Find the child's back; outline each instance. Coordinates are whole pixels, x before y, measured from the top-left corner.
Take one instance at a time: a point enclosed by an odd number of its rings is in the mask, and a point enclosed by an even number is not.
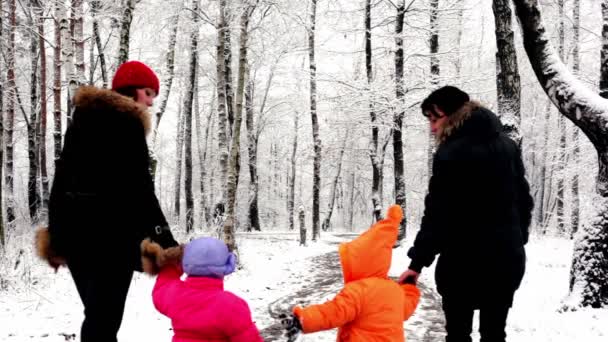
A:
[[[342,244],[339,249],[345,284],[344,289],[332,300],[324,304],[309,306],[305,308],[295,307],[294,314],[298,317],[304,333],[319,331],[339,327],[338,342],[363,342],[384,341],[399,342],[405,340],[403,324],[414,312],[420,296],[419,290],[412,284],[401,285],[387,278],[387,273],[391,263],[392,247],[396,240],[398,226],[401,220],[402,214],[400,207],[391,207],[387,219],[379,222],[352,242]]]
[[[213,260],[215,256],[209,254],[215,246],[204,246],[204,251],[198,254],[188,247],[203,247],[195,240],[185,247],[183,263],[184,270],[188,275],[185,281],[181,281],[182,269],[178,266],[166,266],[160,272],[153,290],[153,298],[154,304],[159,311],[171,319],[174,331],[173,342],[197,342],[218,341],[249,342],[262,341],[258,331],[252,320],[250,309],[245,301],[232,293],[224,290],[223,285],[223,275],[231,273],[234,269],[234,258],[227,262],[223,256],[219,262]],[[208,262],[204,266],[192,262]]]

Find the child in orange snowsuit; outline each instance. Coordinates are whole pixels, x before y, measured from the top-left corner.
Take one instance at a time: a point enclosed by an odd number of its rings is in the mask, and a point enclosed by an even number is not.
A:
[[[380,341],[401,342],[406,341],[403,324],[413,313],[419,301],[420,293],[414,284],[399,284],[387,277],[391,262],[392,250],[397,238],[398,230],[403,214],[399,206],[395,205],[389,208],[387,217],[371,226],[368,230],[351,242],[340,244],[339,251],[345,285],[343,289],[334,299],[323,304],[304,307],[295,307],[291,318],[284,317],[281,322],[287,331],[287,335],[290,341],[295,340],[295,332],[301,329],[303,333],[310,333],[339,327],[337,342],[371,342]]]

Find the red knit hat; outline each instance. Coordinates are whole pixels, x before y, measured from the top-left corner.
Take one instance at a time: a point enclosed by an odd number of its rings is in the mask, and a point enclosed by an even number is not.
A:
[[[128,61],[119,66],[113,79],[112,84],[112,90],[115,90],[127,87],[146,88],[152,88],[158,95],[159,91],[159,79],[151,68],[144,64],[138,61]]]

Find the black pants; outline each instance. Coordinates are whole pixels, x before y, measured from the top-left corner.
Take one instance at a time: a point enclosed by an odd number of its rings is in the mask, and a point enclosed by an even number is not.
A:
[[[84,307],[85,317],[81,329],[81,342],[116,342],[123,315],[125,303],[133,272],[132,268],[125,267],[118,263],[105,261],[103,266],[101,262],[84,262],[80,260],[68,261],[68,266]]]
[[[474,312],[475,308],[472,305],[460,302],[453,302],[443,299],[443,308],[446,320],[446,342],[472,342],[471,336]],[[506,342],[506,334],[505,330],[508,313],[510,308],[510,304],[494,303],[496,304],[484,305],[479,308],[480,314],[480,319],[479,330],[481,337],[481,342]]]

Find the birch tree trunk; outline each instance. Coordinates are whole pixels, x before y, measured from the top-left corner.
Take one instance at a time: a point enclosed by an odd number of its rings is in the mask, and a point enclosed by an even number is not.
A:
[[[14,179],[13,158],[13,137],[15,110],[16,93],[15,68],[15,42],[16,20],[16,0],[8,0],[9,30],[7,52],[7,87],[6,91],[7,95],[7,102],[6,127],[4,144],[6,151],[5,178],[6,191],[5,195],[7,215],[7,221],[9,229],[13,224],[15,217],[14,188],[13,177]]]
[[[225,44],[224,33],[225,35],[225,28],[222,24],[221,20],[222,16],[222,8],[220,5],[220,24],[217,30],[218,40],[216,60],[217,65],[216,84],[217,88],[218,110],[218,144],[220,184],[219,190],[220,194],[219,199],[215,206],[214,213],[214,219],[224,215],[226,199],[226,187],[228,168],[228,159],[229,155],[228,148],[228,136],[227,132],[229,127],[227,118],[226,107],[225,72],[225,60],[224,56]]]
[[[236,98],[236,109],[230,154],[229,165],[229,171],[227,181],[227,203],[226,220],[223,228],[224,240],[230,250],[236,251],[237,247],[234,234],[235,230],[236,214],[235,215],[236,199],[240,168],[240,136],[245,85],[248,65],[247,53],[248,33],[248,26],[250,17],[254,9],[254,6],[247,6],[243,11],[240,18],[239,60],[237,89]]]
[[[596,186],[597,196],[594,218],[584,224],[576,242],[573,257],[572,278],[572,295],[578,297],[583,306],[599,307],[608,304],[608,251],[605,247],[608,242],[608,101],[587,90],[583,84],[573,76],[561,61],[547,37],[539,8],[538,0],[513,0],[522,30],[524,46],[534,71],[541,85],[551,100],[566,117],[582,130],[597,150],[599,169]]]
[[[196,126],[198,145],[200,172],[199,184],[200,192],[200,200],[199,198],[200,212],[199,221],[201,226],[205,227],[209,224],[210,220],[206,197],[206,192],[211,191],[213,189],[206,190],[205,181],[206,183],[208,170],[207,165],[207,151],[210,129],[212,125],[212,119],[213,121],[215,95],[212,100],[206,120],[205,134],[203,139],[201,131],[202,126],[201,117],[202,111],[198,110],[196,112]],[[197,80],[197,95],[198,93],[198,78]],[[196,95],[195,100],[199,102]],[[204,138],[204,146],[202,143]]]
[[[573,149],[572,156],[572,162],[576,168],[572,178],[571,188],[572,192],[571,217],[571,231],[570,238],[572,239],[577,232],[579,227],[580,207],[579,182],[579,174],[578,167],[580,163],[579,132],[578,128],[574,127],[572,138]],[[580,0],[573,0],[573,48],[572,52],[573,56],[573,62],[572,66],[574,75],[578,76],[580,69]],[[608,18],[604,20],[604,26],[608,36]]]
[[[565,179],[564,175],[566,159],[566,129],[564,117],[560,115],[558,118],[558,128],[560,136],[559,143],[559,149],[557,152],[557,195],[556,199],[557,203],[557,221],[559,234],[566,236],[564,212]],[[558,0],[559,23],[558,28],[558,52],[561,60],[565,63],[565,41],[564,22],[565,18],[564,13],[564,0]]]
[[[289,229],[292,230],[294,229],[295,204],[295,195],[296,173],[297,152],[298,144],[299,113],[295,112],[294,115],[294,134],[292,146],[292,152],[290,160],[291,167],[290,170],[289,186],[288,203],[288,215]]]
[[[374,105],[371,99],[369,105],[370,109],[370,118],[372,133],[372,142],[370,150],[370,157],[372,168],[372,213],[375,220],[377,221],[381,219],[382,205],[382,196],[383,162],[380,160],[384,158],[384,151],[380,151],[379,128],[377,115],[374,109]],[[373,54],[372,48],[371,23],[371,0],[366,0],[365,17],[365,43],[366,73],[368,85],[368,90],[372,96],[373,71],[373,64],[372,60]]]
[[[395,58],[395,88],[397,103],[397,112],[394,116],[393,135],[394,182],[395,196],[395,203],[401,207],[404,213],[406,213],[406,188],[404,170],[404,164],[402,132],[404,113],[404,91],[403,87],[404,65],[403,36],[402,38],[405,9],[405,0],[402,0],[397,10],[396,24],[395,29],[395,43],[396,47]],[[401,222],[398,237],[398,241],[402,240],[406,234],[406,221],[404,217]]]
[[[133,17],[133,14],[137,0],[122,0],[122,8],[124,9],[123,16],[121,22],[119,51],[118,55],[117,66],[119,66],[125,62],[129,60],[130,29]]]
[[[84,45],[83,26],[84,28],[83,0],[72,0],[72,9],[73,13],[74,25],[74,32],[75,62],[77,82],[79,86],[80,85],[85,83],[85,64],[84,60],[85,56],[84,49],[85,51]],[[90,66],[92,69],[93,65]]]
[[[178,106],[178,121],[177,128],[176,151],[176,166],[175,181],[174,214],[178,223],[180,221],[181,205],[181,185],[183,161],[184,150],[185,118],[184,111],[182,103],[183,103],[184,96],[181,96],[180,102]]]
[[[430,64],[431,84],[433,88],[436,88],[439,82],[440,69],[440,65],[438,57],[439,47],[439,35],[438,31],[439,21],[439,0],[431,0],[430,7],[430,37],[429,41],[430,51]],[[432,175],[432,166],[435,147],[435,139],[429,124],[428,127],[428,133],[427,168],[429,182]],[[458,65],[458,74],[460,69]],[[458,32],[462,31],[461,27]],[[460,43],[460,37],[458,41]]]
[[[185,189],[186,211],[186,232],[189,233],[192,231],[194,222],[194,204],[192,184],[192,119],[193,103],[198,64],[198,52],[199,24],[199,0],[192,0],[192,18],[193,24],[190,39],[190,65],[188,87],[184,101],[184,110],[183,119],[185,126],[185,138],[184,142],[185,148]]]
[[[92,19],[92,27],[94,43],[97,49],[103,83],[103,88],[107,88],[109,83],[108,80],[107,70],[105,58],[105,54],[103,46],[99,29],[99,23],[97,18],[97,14],[100,9],[100,0],[91,0],[90,3],[90,7]]]
[[[498,107],[498,114],[503,124],[503,129],[520,147],[522,138],[520,132],[521,83],[518,69],[517,58],[512,27],[512,11],[508,0],[493,0],[492,8],[494,13],[497,51],[496,54],[496,70],[497,76],[496,80]]]
[[[61,39],[62,66],[64,66],[65,76],[68,83],[67,94],[67,113],[68,125],[70,121],[71,123],[72,99],[78,84],[77,78],[74,65],[74,50],[73,37],[71,34],[69,21],[65,5],[63,2],[57,6],[59,12],[58,14],[57,20],[59,20]]]
[[[62,93],[61,80],[62,55],[61,54],[62,49],[61,30],[61,21],[62,15],[65,15],[62,9],[63,5],[61,0],[55,0],[55,36],[54,59],[53,65],[54,77],[53,88],[54,98],[53,96],[54,108],[53,114],[54,120],[54,131],[53,135],[54,141],[54,162],[55,166],[60,157],[62,145],[62,131],[61,108],[61,97]]]
[[[28,195],[28,211],[32,223],[37,223],[41,199],[38,184],[38,148],[37,143],[38,115],[39,103],[38,88],[39,84],[38,77],[39,41],[37,34],[37,30],[32,29],[38,25],[38,17],[34,2],[30,2],[30,7],[28,25],[32,28],[29,32],[30,36],[30,59],[31,63],[30,70],[30,116],[26,123],[27,127],[29,168],[27,189]]]
[[[0,248],[4,249],[5,245],[5,234],[6,236],[4,221],[3,203],[4,197],[4,191],[2,179],[3,179],[4,159],[4,146],[0,146]],[[4,63],[0,59],[0,132],[0,144],[3,144],[4,134],[4,96],[5,92],[4,71],[5,71],[2,67]],[[4,40],[4,1],[0,1],[0,44],[3,44]],[[3,66],[7,67],[9,66],[5,65]]]
[[[38,145],[39,165],[42,189],[42,210],[43,216],[45,218],[48,210],[49,194],[49,182],[47,170],[47,149],[46,145],[47,125],[47,65],[46,46],[44,22],[42,18],[43,14],[43,9],[40,2],[36,0],[39,21],[38,22],[38,41],[40,53],[40,120],[39,118],[40,125],[38,132]]]
[[[317,115],[317,100],[316,77],[315,44],[315,35],[316,13],[317,0],[311,0],[310,19],[310,26],[308,32],[309,65],[310,73],[310,107],[312,126],[314,150],[313,183],[313,207],[312,218],[313,222],[312,233],[312,241],[316,241],[320,234],[320,215],[319,211],[320,203],[320,191],[321,181],[320,177],[321,163],[321,143],[319,133],[319,127]]]
[[[234,100],[232,68],[232,51],[231,38],[230,21],[231,17],[229,11],[227,0],[220,0],[220,26],[223,32],[223,42],[224,46],[223,51],[223,57],[225,97],[228,122],[228,137],[230,138],[234,132]]]
[[[347,131],[344,138],[342,146],[340,150],[340,155],[338,161],[338,165],[337,172],[332,185],[328,207],[328,213],[323,222],[322,227],[322,231],[327,231],[331,226],[331,219],[334,208],[336,196],[336,192],[342,171],[343,159],[346,148],[346,145],[349,139],[349,132]]]
[[[159,124],[166,109],[175,73],[175,50],[179,25],[179,11],[177,11],[172,19],[171,26],[171,32],[166,54],[166,72],[163,74],[167,75],[163,78],[162,95],[159,108],[155,115],[155,121],[153,135],[151,140],[152,142],[152,146],[156,146],[156,141],[158,134]]]
[[[250,192],[248,216],[248,231],[254,230],[257,231],[261,231],[260,225],[258,204],[259,184],[257,169],[257,151],[258,137],[254,121],[253,96],[253,85],[252,81],[248,81],[245,96],[246,106],[245,104],[247,134],[248,138],[248,148],[250,184]]]

